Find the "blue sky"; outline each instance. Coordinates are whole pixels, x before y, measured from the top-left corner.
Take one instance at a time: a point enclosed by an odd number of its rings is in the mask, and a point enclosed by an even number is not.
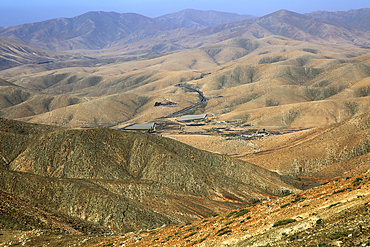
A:
[[[345,11],[351,9],[370,8],[370,0],[0,0],[0,26],[13,25],[36,22],[61,17],[72,17],[80,15],[89,11],[112,11],[120,13],[125,13],[132,12],[144,15],[150,17],[155,17],[189,8],[201,10],[212,10],[236,13],[241,14],[248,14],[256,16],[262,16],[281,9],[285,9],[300,13],[309,13],[317,10],[336,11]]]

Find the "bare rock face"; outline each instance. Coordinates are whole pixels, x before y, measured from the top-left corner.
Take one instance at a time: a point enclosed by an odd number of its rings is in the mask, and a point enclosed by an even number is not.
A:
[[[118,231],[125,231],[180,222],[213,214],[226,209],[230,209],[277,195],[282,195],[287,191],[296,190],[290,180],[277,174],[245,162],[199,150],[173,140],[148,134],[137,134],[108,129],[75,130],[28,124],[2,119],[0,132],[1,138],[1,178],[0,189],[19,197],[40,202],[54,210]]]

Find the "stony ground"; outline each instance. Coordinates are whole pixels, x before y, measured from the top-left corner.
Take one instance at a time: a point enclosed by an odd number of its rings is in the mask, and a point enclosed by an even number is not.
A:
[[[204,219],[199,221],[153,229],[145,229],[120,236],[113,236],[100,243],[99,246],[218,246],[370,246],[370,216],[368,210],[370,198],[369,193],[370,171],[357,177],[347,178],[325,184],[325,185],[307,190],[299,195],[295,194],[280,198],[276,198],[248,208]],[[278,222],[289,219],[295,221],[285,225],[275,226]]]
[[[196,221],[177,225],[163,226],[159,228],[142,230],[121,235],[101,234],[90,235],[82,234],[76,235],[36,230],[23,231],[7,230],[2,226],[0,232],[0,246],[22,245],[27,246],[370,246],[370,229],[369,200],[370,171],[354,177],[341,179],[307,190],[300,194],[293,194],[283,197],[275,198],[237,211],[233,211]]]

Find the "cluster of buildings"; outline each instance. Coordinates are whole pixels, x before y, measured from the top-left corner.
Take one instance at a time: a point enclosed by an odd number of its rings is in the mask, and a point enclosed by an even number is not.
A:
[[[152,123],[136,124],[136,123],[125,127],[120,130],[132,130],[139,131],[154,132],[156,124],[153,121]],[[182,116],[177,119],[178,122],[184,122],[201,121],[206,119],[207,118],[207,114],[203,114],[199,115],[186,115]]]

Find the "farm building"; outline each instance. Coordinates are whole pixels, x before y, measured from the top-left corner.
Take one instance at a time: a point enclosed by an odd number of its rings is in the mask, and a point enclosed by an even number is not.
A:
[[[203,114],[201,115],[188,115],[182,116],[177,119],[178,122],[187,122],[194,121],[205,120],[205,119],[207,116],[207,114]]]
[[[155,131],[155,123],[147,123],[143,124],[133,124],[125,127],[120,130],[133,130],[142,131],[146,131],[150,132]]]

